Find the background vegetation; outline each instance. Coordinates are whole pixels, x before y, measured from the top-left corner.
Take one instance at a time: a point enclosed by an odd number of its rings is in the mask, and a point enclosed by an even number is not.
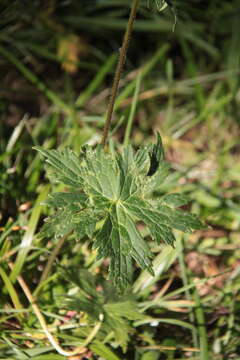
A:
[[[156,2],[142,0],[117,101],[112,127],[112,138],[121,144],[130,135],[131,142],[136,148],[153,140],[154,131],[160,130],[172,170],[165,183],[159,189],[159,194],[177,191],[190,195],[192,201],[188,210],[197,214],[210,226],[187,237],[178,232],[176,248],[154,246],[154,265],[157,276],[154,278],[136,268],[133,289],[120,299],[107,281],[107,268],[105,262],[96,262],[96,255],[88,241],[78,242],[70,237],[60,245],[53,239],[39,239],[38,232],[49,210],[39,205],[51,190],[57,190],[45,177],[42,158],[31,147],[39,145],[47,149],[70,146],[77,152],[83,143],[96,144],[99,140],[102,132],[109,92],[116,63],[116,58],[129,12],[129,0],[87,0],[9,1],[2,0],[0,4],[0,74],[1,78],[0,101],[1,116],[0,127],[0,203],[0,279],[1,287],[0,332],[0,359],[61,359],[139,359],[143,360],[200,359],[240,359],[240,261],[239,229],[240,217],[240,165],[239,158],[240,92],[239,88],[240,42],[239,30],[240,10],[238,1],[173,1],[179,17],[176,29],[172,32],[174,17],[169,7],[159,14]],[[70,357],[58,354],[46,337],[22,288],[20,279],[24,280],[42,312],[51,331],[63,348],[68,349],[85,344],[82,354]],[[99,313],[105,313],[104,320],[99,322]],[[90,334],[94,335],[88,344],[84,343]]]

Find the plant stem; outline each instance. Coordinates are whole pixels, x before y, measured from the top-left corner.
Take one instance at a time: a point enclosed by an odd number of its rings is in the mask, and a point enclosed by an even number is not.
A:
[[[102,139],[101,143],[105,147],[106,143],[111,122],[115,102],[119,86],[120,79],[123,68],[126,60],[126,56],[129,44],[134,22],[139,4],[140,0],[132,0],[132,6],[125,34],[123,40],[122,46],[119,51],[119,59],[115,73],[114,79],[109,102],[107,111],[107,115],[104,127]]]
[[[40,286],[47,278],[51,270],[52,264],[53,266],[54,261],[62,247],[65,241],[69,234],[67,234],[67,235],[61,238],[58,242],[56,246],[49,257],[46,265],[40,279],[38,287],[39,286]]]

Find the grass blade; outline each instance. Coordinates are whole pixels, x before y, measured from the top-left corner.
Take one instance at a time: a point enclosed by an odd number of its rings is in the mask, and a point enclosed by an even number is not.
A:
[[[45,200],[49,191],[49,186],[45,186],[39,195],[37,199],[31,215],[30,219],[28,223],[28,228],[23,238],[21,243],[19,252],[10,277],[13,282],[15,281],[17,277],[20,273],[32,244],[33,238],[38,222],[40,216],[43,208],[40,204]]]
[[[138,97],[140,89],[141,79],[142,76],[140,71],[137,77],[135,90],[134,93],[132,104],[130,111],[130,112],[127,123],[125,134],[123,146],[125,147],[128,145],[131,131],[134,117],[136,112],[136,109],[138,101]]]
[[[205,319],[204,312],[202,307],[201,300],[196,289],[194,292],[194,298],[196,303],[196,307],[195,311],[197,323],[199,337],[200,347],[200,360],[209,360],[208,347],[208,337],[205,323]]]
[[[99,341],[95,341],[94,344],[91,345],[90,348],[93,352],[97,354],[103,358],[107,360],[120,360],[120,358],[109,349],[109,348]]]
[[[31,71],[20,61],[11,53],[7,50],[1,46],[0,47],[0,54],[1,54],[20,71],[25,77],[27,79],[41,91],[42,91],[49,100],[55,105],[63,110],[67,111],[67,112],[71,111],[71,107],[62,100],[58,95],[48,88],[44,82],[40,81],[36,75]]]
[[[140,326],[145,324],[149,324],[152,326],[158,326],[160,322],[161,323],[165,323],[173,325],[179,326],[193,330],[195,327],[187,322],[176,319],[168,318],[148,318],[146,319],[134,322],[134,326]]]
[[[83,106],[86,102],[91,96],[98,88],[102,82],[105,77],[111,70],[116,61],[117,56],[116,55],[116,54],[111,55],[102,67],[96,74],[96,75],[85,90],[79,96],[76,101],[76,106],[79,107]]]
[[[16,310],[22,310],[23,308],[23,306],[21,304],[16,291],[15,290],[9,278],[6,273],[2,267],[0,267],[0,275],[5,285],[9,295],[14,305]]]

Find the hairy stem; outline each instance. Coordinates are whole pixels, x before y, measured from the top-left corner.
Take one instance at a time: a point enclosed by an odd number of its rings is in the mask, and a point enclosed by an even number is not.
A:
[[[119,86],[120,79],[123,68],[126,60],[126,56],[129,44],[134,22],[139,4],[140,0],[132,0],[132,6],[125,34],[123,40],[122,46],[119,51],[119,60],[116,69],[112,88],[109,102],[107,111],[107,115],[104,127],[102,139],[101,143],[104,147],[106,144],[109,130],[110,126],[116,98]]]

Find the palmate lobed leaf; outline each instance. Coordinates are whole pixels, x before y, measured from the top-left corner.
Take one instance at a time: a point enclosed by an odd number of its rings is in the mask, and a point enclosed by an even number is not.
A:
[[[139,310],[136,300],[132,294],[119,294],[112,285],[100,277],[96,282],[96,277],[86,270],[81,268],[78,272],[76,268],[70,269],[62,269],[62,276],[79,288],[76,294],[69,296],[64,296],[64,300],[60,303],[71,309],[77,311],[85,311],[94,321],[98,321],[101,313],[103,316],[103,323],[101,328],[104,333],[109,334],[110,330],[114,332],[115,339],[122,347],[125,351],[129,337],[129,333],[131,332],[130,321],[135,320],[144,320],[145,316]]]
[[[56,213],[48,219],[43,229],[45,235],[49,230],[49,235],[55,233],[56,237],[63,236],[69,232],[74,231],[79,238],[86,236],[94,239],[94,246],[98,251],[98,258],[110,257],[110,275],[116,285],[123,289],[131,282],[132,270],[132,260],[136,261],[142,269],[147,269],[153,276],[150,248],[136,227],[136,222],[141,221],[147,226],[153,239],[158,243],[163,242],[173,245],[175,239],[171,229],[175,229],[187,232],[202,228],[203,224],[192,214],[175,209],[189,202],[185,196],[178,194],[169,194],[157,199],[151,197],[152,192],[163,182],[167,175],[169,166],[164,162],[164,154],[160,135],[158,134],[156,144],[140,148],[135,154],[131,146],[124,148],[123,152],[112,155],[106,153],[100,144],[94,149],[89,146],[83,146],[79,156],[68,149],[60,150],[46,150],[37,148],[45,157],[52,170],[52,177],[71,188],[71,192],[65,193],[56,193],[51,195],[47,203],[56,209]],[[96,231],[96,224],[101,220],[101,224]]]
[[[79,160],[76,154],[68,148],[61,151],[57,150],[46,150],[42,148],[38,147],[33,147],[46,157],[46,161],[53,169],[56,181],[61,182],[67,185],[74,187],[79,187],[83,181],[82,176],[82,172],[80,166]]]

